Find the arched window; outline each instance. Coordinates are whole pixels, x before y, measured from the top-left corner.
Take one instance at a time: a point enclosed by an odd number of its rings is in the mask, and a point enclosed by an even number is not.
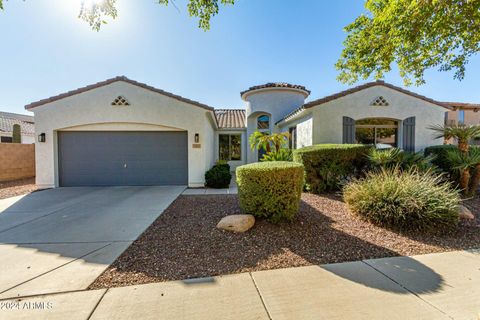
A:
[[[262,115],[257,118],[257,129],[260,130],[268,130],[270,127],[270,117],[267,115]]]
[[[369,118],[355,121],[355,135],[356,143],[365,144],[369,144],[376,145],[377,148],[389,148],[398,146],[398,123],[396,120],[377,118]]]

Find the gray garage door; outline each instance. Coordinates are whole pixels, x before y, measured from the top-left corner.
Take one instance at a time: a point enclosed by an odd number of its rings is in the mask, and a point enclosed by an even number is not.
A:
[[[78,132],[66,131],[58,133],[59,177],[60,186],[116,186],[123,185],[127,186],[170,185],[187,185],[188,179],[188,163],[187,132],[181,132]]]

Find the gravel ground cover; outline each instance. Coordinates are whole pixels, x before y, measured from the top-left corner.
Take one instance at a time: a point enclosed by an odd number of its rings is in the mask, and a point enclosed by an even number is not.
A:
[[[469,200],[463,203],[475,213],[476,219],[472,221],[462,221],[455,233],[440,236],[415,234],[401,234],[394,231],[374,226],[349,214],[339,196],[303,194],[301,209],[295,220],[289,223],[272,224],[266,221],[258,220],[252,229],[243,234],[235,234],[216,229],[216,225],[221,218],[227,215],[240,213],[237,195],[181,196],[92,284],[90,288],[104,288],[149,283],[271,269],[341,262],[401,255],[410,255],[480,247],[480,198]]]
[[[3,199],[16,196],[30,193],[37,190],[35,183],[35,178],[27,178],[29,179],[24,179],[12,181],[4,182],[0,182],[0,199]]]

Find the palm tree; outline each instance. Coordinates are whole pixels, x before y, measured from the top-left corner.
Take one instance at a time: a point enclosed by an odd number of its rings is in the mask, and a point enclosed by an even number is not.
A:
[[[464,195],[469,195],[471,196],[475,194],[480,184],[480,152],[476,149],[469,149],[469,141],[474,138],[480,137],[480,125],[467,125],[461,124],[451,126],[439,125],[428,127],[432,130],[436,132],[435,138],[456,139],[458,144],[458,150],[455,150],[448,152],[447,158],[451,163],[454,169],[459,170],[460,174],[460,178],[459,185],[462,190]]]
[[[251,134],[249,139],[251,150],[260,149],[264,149],[268,153],[272,152],[271,151],[272,144],[276,152],[277,152],[283,147],[287,146],[291,135],[287,132],[271,134],[267,134],[257,131]]]
[[[457,140],[458,144],[458,148],[464,155],[468,153],[469,149],[469,141],[474,138],[480,137],[480,125],[468,125],[461,124],[457,125],[453,125],[449,126],[443,125],[437,125],[431,126],[428,128],[436,132],[435,138],[444,138],[447,140],[453,138]]]

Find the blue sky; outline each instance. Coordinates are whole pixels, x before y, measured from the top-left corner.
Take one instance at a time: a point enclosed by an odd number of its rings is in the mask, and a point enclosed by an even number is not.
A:
[[[5,11],[0,13],[0,29],[3,33],[0,55],[0,111],[26,113],[23,106],[28,103],[119,75],[125,76],[218,108],[234,108],[243,107],[239,92],[251,86],[267,82],[282,81],[304,85],[313,92],[309,99],[319,98],[350,87],[337,81],[334,65],[339,56],[345,36],[342,28],[364,11],[363,1],[355,0],[324,1],[310,0],[287,1],[269,0],[237,0],[234,6],[221,8],[220,14],[212,20],[211,30],[207,32],[198,29],[196,20],[188,16],[185,0],[176,1],[179,10],[172,6],[166,7],[156,4],[154,0],[118,0],[119,17],[103,27],[100,32],[92,31],[87,24],[77,18],[80,0],[9,0],[5,5]],[[466,78],[461,82],[453,79],[453,74],[432,70],[426,75],[427,85],[408,89],[435,99],[480,103],[480,56],[475,56],[467,67]],[[386,81],[398,85],[403,85],[396,71],[385,76]]]

